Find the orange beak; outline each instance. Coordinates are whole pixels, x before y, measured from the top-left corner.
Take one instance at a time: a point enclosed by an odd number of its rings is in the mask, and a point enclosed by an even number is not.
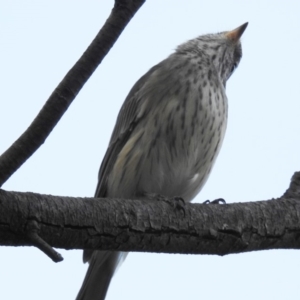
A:
[[[239,41],[240,38],[247,27],[248,26],[248,22],[246,22],[246,23],[233,30],[226,33],[225,32],[225,36],[229,39],[230,39],[235,42]]]

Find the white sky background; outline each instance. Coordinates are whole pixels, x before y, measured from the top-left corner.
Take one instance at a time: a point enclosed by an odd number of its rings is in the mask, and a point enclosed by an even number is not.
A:
[[[282,195],[287,188],[293,172],[300,169],[300,101],[299,97],[300,39],[300,1],[246,1],[152,0],[144,4],[98,69],[91,78],[45,143],[11,178],[2,188],[9,190],[37,192],[47,194],[73,196],[93,196],[96,185],[98,168],[105,152],[119,109],[131,87],[147,70],[170,54],[177,45],[198,35],[233,29],[247,21],[249,25],[242,38],[244,56],[239,67],[228,83],[227,90],[229,101],[229,121],[225,140],[213,171],[206,185],[195,200],[197,202],[222,197],[230,203],[268,199]],[[1,82],[0,97],[0,152],[4,151],[27,127],[36,115],[52,91],[90,43],[108,16],[114,1],[28,1],[2,1],[0,15],[0,38],[1,42],[0,69]],[[299,283],[300,252],[282,250],[250,253],[222,257],[202,255],[176,255],[131,253],[114,277],[106,300],[121,299],[221,299],[225,300],[282,299],[299,299],[300,290]],[[36,248],[23,248],[1,247],[0,252],[0,299],[74,299],[81,285],[87,265],[82,264],[82,251],[66,251],[59,249],[65,260],[57,265]]]

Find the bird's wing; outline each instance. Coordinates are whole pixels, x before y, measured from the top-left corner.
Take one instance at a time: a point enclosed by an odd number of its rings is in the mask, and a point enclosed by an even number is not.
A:
[[[139,121],[144,116],[139,113],[142,100],[139,97],[139,92],[153,72],[159,67],[160,63],[150,69],[145,75],[140,78],[132,88],[125,100],[120,111],[111,137],[109,145],[99,170],[98,181],[97,187],[95,193],[95,197],[99,198],[107,196],[107,187],[108,177],[116,161],[118,155],[126,143],[129,139],[133,130]],[[85,249],[83,255],[83,261],[85,262],[89,261],[92,255],[93,250]]]
[[[140,78],[132,88],[124,102],[117,119],[110,141],[109,145],[101,165],[99,172],[98,179],[98,183],[95,194],[95,197],[107,197],[107,185],[108,177],[116,161],[118,155],[126,143],[129,139],[133,130],[136,126],[139,121],[143,116],[140,112],[142,101],[139,97],[139,93],[138,93],[148,79],[155,70],[159,68],[159,64],[149,70],[145,75]]]
[[[100,167],[98,178],[98,182],[95,194],[95,197],[99,198],[107,196],[107,185],[108,177],[113,167],[120,152],[130,137],[131,133],[135,127],[138,122],[143,116],[139,114],[139,109],[141,105],[141,100],[138,93],[148,79],[155,70],[159,68],[159,64],[152,68],[143,76],[137,81],[130,91],[123,104],[118,116],[117,121],[110,140],[109,145],[107,149],[104,157]],[[90,260],[94,251],[87,249],[83,251],[83,262],[86,262]]]

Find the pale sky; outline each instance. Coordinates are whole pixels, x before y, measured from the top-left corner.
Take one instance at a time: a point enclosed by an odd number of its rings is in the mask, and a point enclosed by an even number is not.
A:
[[[202,34],[230,30],[248,21],[249,25],[242,38],[243,58],[238,68],[227,84],[227,94],[229,101],[229,121],[223,146],[212,173],[207,183],[195,200],[199,202],[209,199],[224,198],[228,203],[263,200],[281,196],[288,187],[293,172],[300,169],[300,100],[299,96],[300,42],[300,1],[278,1],[250,1],[148,0],[133,19],[116,44],[81,92],[45,143],[2,188],[10,190],[69,196],[93,196],[97,180],[97,172],[106,149],[119,109],[131,87],[147,70],[170,54],[178,44]],[[0,15],[0,37],[1,41],[0,152],[4,151],[27,127],[36,115],[52,91],[90,43],[108,16],[114,1],[45,0],[41,1],[2,0]],[[290,250],[276,250],[248,253],[223,257],[203,255],[179,255],[131,253],[114,277],[107,296],[106,300],[125,299],[137,300],[170,299],[174,300],[191,299],[251,300],[256,299],[299,299],[299,282],[300,252]],[[64,258],[63,262],[55,264],[38,249],[31,247],[22,248],[2,247],[0,251],[0,298],[5,300],[20,299],[44,300],[63,299],[74,299],[81,285],[87,266],[82,263],[82,250],[65,251],[58,249]]]

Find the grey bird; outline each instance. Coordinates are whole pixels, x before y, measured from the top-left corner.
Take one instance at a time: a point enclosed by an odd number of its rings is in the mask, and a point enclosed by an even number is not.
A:
[[[199,192],[205,183],[210,173],[220,149],[226,129],[228,106],[225,90],[226,82],[238,65],[242,56],[240,38],[249,23],[246,23],[234,30],[215,34],[202,35],[177,47],[176,51],[167,58],[153,67],[143,76],[138,80],[129,93],[119,113],[108,148],[100,168],[98,185],[96,190],[95,197],[112,197],[128,199],[146,199],[156,194],[171,197],[180,197],[187,201],[191,201]],[[119,263],[126,257],[127,253],[119,252],[84,250],[83,261],[90,264],[82,286],[76,300],[104,300],[112,277]]]

